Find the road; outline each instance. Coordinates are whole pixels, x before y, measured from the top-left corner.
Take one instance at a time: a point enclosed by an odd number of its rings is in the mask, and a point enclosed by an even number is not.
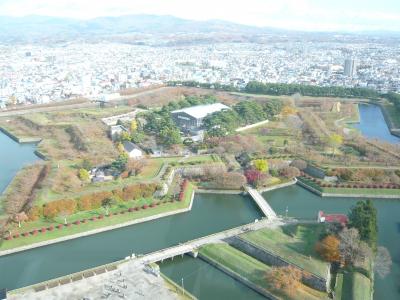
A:
[[[68,104],[55,106],[45,107],[38,107],[32,106],[24,108],[18,110],[0,111],[0,117],[6,117],[17,116],[32,113],[48,112],[64,110],[76,109],[83,108],[97,107],[100,105],[95,102],[91,102],[87,102],[74,104]],[[129,95],[123,96],[109,101],[106,103],[117,103],[121,101],[135,98],[148,95],[157,92],[164,90],[169,87],[160,87],[150,90],[148,90]]]

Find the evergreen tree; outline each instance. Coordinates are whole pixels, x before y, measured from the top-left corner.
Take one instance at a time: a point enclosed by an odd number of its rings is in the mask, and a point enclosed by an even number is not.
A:
[[[357,229],[360,235],[360,239],[366,242],[372,249],[376,249],[378,229],[377,222],[377,211],[373,204],[371,200],[365,201],[358,201],[356,205],[351,209],[349,216],[349,228],[353,227]]]

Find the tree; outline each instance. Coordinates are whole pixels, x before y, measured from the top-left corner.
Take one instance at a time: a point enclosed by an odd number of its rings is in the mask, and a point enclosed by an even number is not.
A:
[[[332,155],[334,155],[337,148],[343,144],[343,136],[342,136],[338,134],[332,134],[332,135],[328,137],[327,142],[332,148]]]
[[[298,289],[300,285],[300,281],[302,277],[303,273],[299,269],[292,266],[286,266],[284,267],[273,267],[266,275],[266,279],[268,284],[273,289],[277,291],[284,291],[289,295],[293,295]]]
[[[378,247],[377,249],[377,253],[375,257],[374,266],[374,271],[382,278],[386,277],[390,272],[391,270],[392,261],[391,256],[388,250],[384,247]]]
[[[128,162],[128,155],[124,152],[123,154],[122,152],[114,162],[112,162],[111,167],[113,170],[119,173],[123,173],[121,172],[125,171],[127,162]]]
[[[283,104],[281,100],[277,99],[272,99],[267,102],[263,103],[263,109],[268,119],[271,119],[275,116],[281,113],[283,106]]]
[[[340,245],[339,247],[341,256],[346,265],[351,265],[355,266],[362,265],[365,260],[369,257],[371,257],[371,250],[366,243],[360,240],[360,236],[356,228],[345,228],[339,233]]]
[[[119,153],[124,153],[125,151],[123,144],[120,142],[117,144],[117,149]]]
[[[90,175],[88,171],[86,169],[82,168],[80,169],[79,170],[79,178],[83,181],[89,181],[90,179]]]
[[[295,167],[298,169],[302,171],[306,169],[307,167],[307,162],[303,160],[300,159],[296,159],[291,162],[290,166]]]
[[[250,169],[246,170],[244,175],[245,175],[246,178],[248,183],[253,185],[256,186],[262,175],[263,174],[259,171],[254,169]]]
[[[146,161],[144,160],[133,159],[129,159],[126,167],[127,171],[131,173],[131,175],[137,176],[143,169],[145,167],[146,163]]]
[[[109,198],[106,198],[102,200],[102,204],[101,204],[104,209],[105,209],[106,213],[106,215],[109,215],[109,211],[110,207],[116,203],[116,202],[113,198],[107,197]]]
[[[295,178],[296,177],[300,176],[300,170],[295,167],[290,166],[288,167],[282,168],[280,171],[280,175],[286,178],[291,179]]]
[[[257,159],[252,161],[254,168],[260,172],[266,173],[268,170],[268,161],[264,159]]]
[[[14,218],[15,222],[18,222],[18,226],[19,228],[21,227],[21,223],[27,221],[28,219],[28,217],[25,212],[21,212],[16,214],[15,213]]]
[[[332,235],[328,235],[322,240],[317,243],[315,248],[319,255],[325,260],[329,262],[339,262],[340,260],[340,252],[339,247],[340,243],[339,239]]]
[[[138,127],[137,122],[134,118],[131,122],[130,127],[130,132],[132,133],[136,132]]]
[[[161,130],[159,134],[160,142],[164,145],[168,147],[170,147],[173,145],[182,143],[181,142],[181,137],[179,129],[175,127],[170,127],[172,128],[165,128]]]
[[[129,133],[125,131],[122,131],[120,137],[121,141],[130,141],[131,139],[131,137]]]
[[[378,229],[377,222],[377,211],[373,204],[374,203],[370,200],[365,201],[358,201],[356,204],[351,210],[349,214],[349,228],[355,228],[358,230],[361,240],[365,241],[372,249],[376,249]]]

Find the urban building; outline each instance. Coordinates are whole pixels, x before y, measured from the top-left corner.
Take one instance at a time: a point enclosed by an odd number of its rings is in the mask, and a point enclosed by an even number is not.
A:
[[[357,73],[357,64],[356,60],[355,60],[351,58],[345,60],[344,71],[344,75],[350,77],[354,77]]]

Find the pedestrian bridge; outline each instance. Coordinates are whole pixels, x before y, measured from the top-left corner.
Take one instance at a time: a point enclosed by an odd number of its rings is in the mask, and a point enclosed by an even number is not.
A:
[[[251,188],[250,186],[246,186],[245,188],[247,192],[253,199],[267,218],[270,220],[272,220],[277,219],[277,215],[260,193],[255,189]]]

